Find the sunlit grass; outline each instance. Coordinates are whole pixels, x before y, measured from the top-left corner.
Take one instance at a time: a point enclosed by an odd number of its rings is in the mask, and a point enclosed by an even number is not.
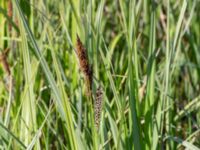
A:
[[[200,94],[200,28],[199,24],[200,14],[200,1],[176,0],[157,1],[131,0],[108,1],[104,0],[65,0],[61,1],[51,0],[0,0],[0,7],[0,104],[0,148],[5,149],[114,149],[147,149],[151,150],[162,149],[190,149],[194,150],[200,148]],[[85,55],[77,49],[77,35],[83,44]],[[87,87],[92,80],[92,87]]]

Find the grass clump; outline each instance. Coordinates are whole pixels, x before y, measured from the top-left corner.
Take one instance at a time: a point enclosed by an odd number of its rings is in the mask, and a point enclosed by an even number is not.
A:
[[[51,0],[0,0],[0,7],[0,131],[0,149],[74,149],[119,149],[151,150],[162,149],[187,149],[198,150],[200,146],[200,110],[200,67],[200,54],[199,50],[200,44],[200,30],[199,26],[200,12],[200,0],[194,0],[168,0],[164,1],[124,0],[113,1],[99,0],[65,0],[61,1]]]

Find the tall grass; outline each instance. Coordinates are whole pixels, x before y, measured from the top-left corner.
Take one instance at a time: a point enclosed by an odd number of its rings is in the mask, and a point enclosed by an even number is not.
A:
[[[150,149],[187,149],[196,150],[200,149],[200,71],[200,27],[199,23],[200,15],[200,0],[177,0],[158,1],[128,0],[109,1],[103,0],[64,0],[60,1],[52,0],[1,0],[0,5],[0,75],[1,79],[0,86],[0,149],[133,149],[137,150]]]

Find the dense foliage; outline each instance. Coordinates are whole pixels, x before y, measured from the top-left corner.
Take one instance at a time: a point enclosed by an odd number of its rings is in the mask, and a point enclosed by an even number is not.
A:
[[[2,149],[95,149],[133,149],[137,150],[142,149],[154,150],[159,149],[189,149],[194,150],[200,148],[200,10],[200,0],[194,0],[87,0],[0,0],[0,7],[0,131],[0,145]]]

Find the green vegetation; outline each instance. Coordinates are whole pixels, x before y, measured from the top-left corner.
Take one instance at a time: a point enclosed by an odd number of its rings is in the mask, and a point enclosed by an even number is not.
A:
[[[0,142],[0,149],[67,149],[78,150],[90,149],[94,150],[105,149],[150,150],[165,149],[169,150],[184,149],[198,150],[200,146],[200,13],[200,0],[194,0],[101,0],[0,0],[0,7]]]

